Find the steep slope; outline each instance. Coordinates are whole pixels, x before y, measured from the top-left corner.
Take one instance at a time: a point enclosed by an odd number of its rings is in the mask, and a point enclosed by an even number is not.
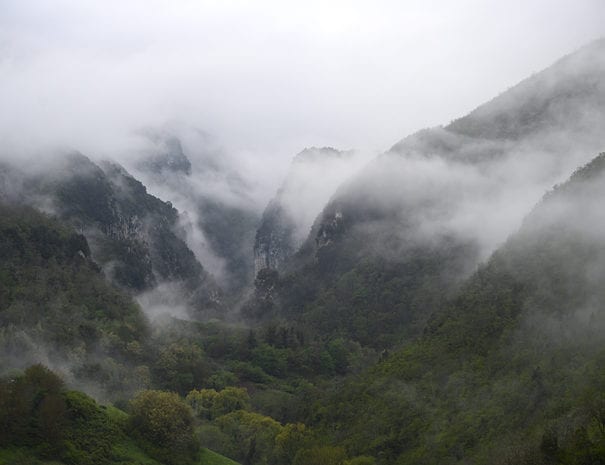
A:
[[[605,37],[563,58],[550,68],[527,79],[515,87],[476,109],[468,115],[451,123],[446,129],[451,132],[471,137],[478,137],[488,139],[521,139],[545,131],[551,132],[553,127],[581,133],[601,120],[600,111],[594,113],[586,110],[592,107],[597,109],[605,104],[603,77],[605,45]]]
[[[525,220],[520,231],[511,237],[464,285],[454,299],[432,318],[421,340],[390,356],[362,378],[348,383],[323,407],[321,423],[353,453],[372,453],[383,463],[462,463],[543,464],[600,463],[605,457],[605,440],[602,416],[605,356],[605,292],[602,284],[605,278],[605,217],[602,207],[605,196],[605,153],[575,173],[569,181],[550,192]]]
[[[139,388],[135,367],[141,364],[149,335],[148,324],[140,309],[129,296],[111,287],[105,280],[99,268],[90,258],[90,250],[84,236],[46,216],[26,207],[10,207],[0,203],[0,354],[0,372],[41,362],[64,370],[79,383],[98,380],[99,384],[92,389],[96,392],[117,388],[125,390]]]
[[[280,269],[301,246],[308,234],[314,220],[339,185],[359,169],[364,161],[362,154],[351,151],[344,152],[328,147],[322,148],[308,148],[296,155],[285,179],[276,195],[265,208],[260,226],[257,231],[254,247],[255,275],[264,268]]]
[[[220,308],[220,294],[216,286],[182,239],[184,232],[179,229],[179,213],[169,204],[148,194],[145,187],[118,165],[106,162],[98,165],[79,153],[64,157],[44,168],[43,172],[26,172],[16,167],[6,167],[10,180],[20,179],[20,188],[16,190],[5,185],[4,190],[13,193],[13,200],[52,212],[70,224],[87,237],[94,259],[99,263],[110,280],[119,286],[136,294],[154,289],[159,284],[171,284],[174,295],[184,296],[184,302],[194,316],[213,314]]]
[[[198,258],[228,292],[237,294],[253,281],[253,261],[251,252],[260,214],[247,193],[249,186],[222,158],[222,154],[198,148],[194,158],[190,160],[179,138],[171,133],[149,130],[146,134],[151,144],[135,162],[133,168],[147,186],[163,198],[170,200],[184,213],[181,220],[187,242]],[[195,141],[204,146],[204,141]]]
[[[390,343],[400,340],[402,335],[415,336],[433,310],[438,307],[452,290],[520,224],[522,217],[548,188],[565,177],[605,144],[602,128],[605,118],[605,41],[600,40],[563,59],[447,127],[424,130],[405,139],[370,164],[358,175],[343,184],[318,218],[301,250],[288,265],[267,300],[261,289],[251,304],[250,314],[294,318],[329,334],[342,331],[360,340],[366,321],[385,321],[365,338],[376,341],[377,333],[391,333]],[[357,315],[360,319],[353,329],[346,315]]]

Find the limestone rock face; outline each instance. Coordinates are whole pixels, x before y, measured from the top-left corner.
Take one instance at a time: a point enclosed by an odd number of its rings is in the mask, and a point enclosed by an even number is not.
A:
[[[254,249],[254,262],[255,276],[264,268],[276,270],[280,268],[289,257],[295,252],[294,235],[294,222],[288,213],[280,203],[278,198],[271,201],[264,212],[261,224],[256,234]]]
[[[260,209],[255,204],[250,194],[251,188],[222,150],[212,147],[210,143],[197,133],[193,139],[190,133],[180,137],[171,132],[150,130],[146,132],[148,146],[133,167],[134,172],[145,184],[149,190],[164,199],[172,201],[181,213],[180,222],[184,229],[186,242],[198,259],[229,295],[236,296],[253,282],[253,258],[250,252],[253,246],[255,233],[260,219]]]
[[[156,134],[149,134],[149,136],[158,146],[159,150],[150,156],[139,161],[138,168],[144,171],[150,171],[159,174],[165,171],[190,175],[192,170],[192,166],[190,161],[185,154],[181,143],[179,139],[173,136],[162,138]]]
[[[221,292],[183,240],[184,233],[179,222],[179,213],[171,204],[149,194],[144,185],[129,174],[123,167],[111,162],[95,163],[83,155],[75,153],[61,158],[41,173],[30,174],[15,167],[11,169],[11,179],[21,179],[21,191],[16,201],[44,210],[55,215],[70,224],[86,237],[90,246],[93,259],[99,264],[110,281],[135,295],[149,291],[162,283],[177,283],[182,297],[194,316],[220,313],[221,301]]]
[[[352,151],[341,151],[328,147],[322,148],[309,148],[302,151],[294,158],[289,171],[281,187],[265,209],[260,226],[257,231],[254,248],[255,276],[264,268],[280,270],[284,265],[299,249],[308,235],[314,220],[332,196],[339,184],[343,182],[360,167],[364,160],[362,154]]]

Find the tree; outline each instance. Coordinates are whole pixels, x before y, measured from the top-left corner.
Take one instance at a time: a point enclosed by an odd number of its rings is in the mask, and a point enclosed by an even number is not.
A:
[[[167,389],[173,390],[183,395],[202,383],[207,376],[209,371],[202,349],[197,345],[188,341],[179,341],[171,344],[161,350],[155,368],[155,373],[158,379],[160,385]]]
[[[187,394],[186,401],[190,406],[195,414],[200,418],[207,420],[213,420],[212,414],[215,398],[218,396],[218,392],[214,389],[206,389],[196,390],[194,389]]]
[[[296,455],[300,450],[309,448],[311,445],[313,440],[313,436],[310,430],[302,423],[290,423],[285,425],[280,433],[275,437],[275,463],[292,463]]]
[[[198,453],[199,447],[194,434],[193,415],[190,407],[175,393],[161,391],[147,390],[140,393],[131,401],[130,406],[131,413],[130,426],[135,437],[144,449],[151,455],[169,465],[177,465],[194,463]]]
[[[50,453],[54,453],[59,449],[65,417],[65,404],[62,396],[64,385],[60,377],[39,363],[28,368],[23,375],[11,380],[1,381],[0,386],[0,444],[3,438],[10,441],[24,442],[31,441],[40,444],[44,444],[44,448]]]
[[[292,465],[345,465],[346,454],[343,448],[337,447],[326,446],[324,447],[316,447],[311,449],[300,451],[297,455]]]
[[[278,422],[271,418],[255,413],[239,410],[217,418],[216,422],[223,432],[230,438],[237,460],[241,461],[243,465],[260,464],[266,464],[272,455],[275,448],[275,438],[281,432],[282,427]]]
[[[217,396],[214,398],[214,402],[212,412],[214,418],[233,412],[240,410],[250,410],[250,398],[246,389],[244,388],[228,387],[218,392]]]
[[[194,390],[190,391],[186,398],[187,403],[190,405],[196,415],[202,419],[211,420],[238,410],[250,410],[250,398],[245,388],[228,387],[220,391],[209,389]]]

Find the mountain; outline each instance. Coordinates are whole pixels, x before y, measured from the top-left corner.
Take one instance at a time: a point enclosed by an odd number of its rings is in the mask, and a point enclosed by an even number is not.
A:
[[[338,387],[327,402],[318,407],[319,424],[352,454],[366,453],[378,457],[380,463],[481,463],[500,464],[599,463],[605,458],[602,416],[605,356],[604,335],[605,315],[603,281],[605,277],[605,218],[602,207],[605,196],[605,153],[575,172],[569,181],[550,191],[524,221],[522,227],[473,274],[450,301],[434,314],[420,339],[387,357],[365,375]]]
[[[518,85],[476,109],[468,115],[453,122],[447,126],[447,130],[462,135],[487,139],[508,139],[517,140],[546,132],[552,132],[553,128],[572,132],[585,133],[586,129],[601,121],[602,115],[600,109],[605,103],[602,77],[604,70],[605,38],[602,38],[561,59],[549,68],[525,80]],[[587,109],[595,109],[594,113]]]
[[[150,334],[148,323],[141,310],[130,297],[107,283],[99,267],[91,258],[91,252],[85,237],[56,220],[27,207],[0,205],[0,353],[0,373],[42,362],[66,372],[76,385],[87,384],[96,394],[108,389],[118,389],[124,392],[143,386],[137,366],[143,365],[143,356]],[[92,387],[91,381],[105,378],[105,382]]]
[[[360,154],[353,151],[343,152],[330,147],[318,148],[313,147],[304,150],[294,157],[289,171],[276,195],[265,208],[260,225],[256,233],[254,248],[255,276],[262,269],[267,268],[279,270],[301,246],[308,234],[314,220],[339,185],[360,168],[363,158]]]
[[[74,227],[87,238],[93,259],[99,263],[110,280],[118,286],[135,294],[151,291],[161,284],[170,285],[176,299],[182,299],[193,316],[215,314],[220,311],[220,291],[183,240],[184,232],[179,224],[179,214],[170,204],[148,194],[145,187],[117,164],[106,162],[97,165],[85,156],[77,153],[62,157],[56,162],[38,171],[28,172],[16,166],[5,165],[4,169],[13,184],[18,180],[19,190],[5,184],[3,190],[12,193],[12,200],[51,212]]]
[[[523,212],[527,212],[545,190],[565,177],[605,144],[602,128],[605,119],[605,41],[600,40],[555,63],[448,126],[423,130],[404,139],[340,187],[316,220],[305,243],[270,286],[271,292],[258,289],[246,311],[257,318],[294,319],[324,334],[346,334],[366,343],[384,347],[406,338],[419,336],[427,319],[498,245],[520,224]]]
[[[133,164],[133,168],[146,185],[160,196],[173,202],[183,213],[180,220],[185,232],[185,239],[200,261],[227,291],[226,295],[237,295],[253,282],[253,267],[252,248],[260,214],[249,194],[250,186],[224,159],[222,152],[206,147],[206,141],[197,134],[192,144],[195,148],[194,157],[190,160],[180,139],[170,132],[149,130],[145,134],[151,145],[144,150]]]
[[[351,153],[309,148],[296,157],[286,180],[265,211],[256,238],[259,269],[254,271],[253,241],[260,217],[251,198],[253,189],[218,152],[171,134],[152,133],[140,160],[131,160],[127,170],[111,162],[95,163],[79,153],[30,164],[14,161],[0,166],[0,463],[212,463],[229,463],[227,457],[249,465],[388,465],[393,464],[592,465],[605,463],[605,214],[605,153],[587,161],[605,145],[605,41],[597,41],[528,79],[450,125],[418,131],[363,167]],[[252,278],[255,292],[242,306],[240,300]],[[103,407],[73,387],[116,405]],[[168,317],[147,320],[141,307],[149,314],[169,311]],[[226,288],[221,294],[210,273]],[[246,322],[232,320],[239,309]],[[38,363],[43,363],[66,378],[60,378]],[[204,446],[226,457],[200,450]]]
[[[186,175],[190,175],[192,170],[192,166],[190,161],[185,154],[181,142],[177,137],[171,136],[164,136],[152,131],[147,131],[146,134],[157,147],[157,152],[153,153],[137,162],[138,167],[141,171],[153,173],[159,175],[166,173],[178,173]]]

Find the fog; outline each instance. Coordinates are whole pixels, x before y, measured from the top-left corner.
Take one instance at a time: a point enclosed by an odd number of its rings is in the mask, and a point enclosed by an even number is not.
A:
[[[4,1],[0,6],[0,160],[12,160],[41,172],[40,162],[74,149],[96,160],[111,159],[123,165],[155,195],[179,208],[188,246],[223,287],[251,279],[239,260],[251,260],[254,230],[268,201],[277,196],[295,223],[295,242],[302,243],[318,213],[343,181],[337,196],[354,198],[353,204],[397,211],[396,218],[405,218],[411,207],[432,205],[425,210],[415,209],[416,234],[424,237],[452,233],[477,241],[484,259],[515,230],[542,193],[601,150],[603,88],[598,88],[594,102],[574,93],[551,94],[550,83],[571,78],[585,64],[577,63],[475,112],[467,120],[440,128],[525,78],[604,33],[605,5],[600,1],[543,0],[503,2],[471,0],[431,2],[316,2],[175,1],[77,2],[73,0]],[[228,258],[204,227],[210,217],[200,204],[210,202],[235,214],[242,230],[230,231],[241,242]],[[143,162],[165,153],[169,139],[176,138],[191,165],[190,172],[149,172]],[[306,147],[333,147],[354,156],[292,164],[293,156]],[[369,158],[393,148],[364,170]],[[543,110],[541,93],[556,103]],[[534,110],[519,109],[529,100]],[[220,240],[229,227],[215,233]],[[400,229],[403,242],[410,230]],[[590,88],[578,86],[590,96]]]
[[[235,278],[228,262],[229,257],[225,257],[213,242],[213,237],[207,237],[207,230],[215,230],[217,235],[224,234],[222,224],[212,224],[216,219],[211,213],[206,217],[208,203],[225,211],[225,216],[231,218],[232,223],[247,217],[249,224],[248,235],[252,235],[266,199],[271,195],[270,188],[259,173],[260,167],[245,158],[240,158],[228,152],[211,136],[202,130],[186,125],[173,123],[139,132],[138,137],[139,147],[125,157],[117,157],[116,161],[124,164],[133,175],[144,183],[150,193],[173,204],[181,213],[180,220],[188,246],[207,270],[225,287],[229,286]],[[251,240],[241,236],[236,239],[241,243],[233,248],[238,256],[251,256],[252,245]]]
[[[288,173],[276,196],[276,200],[288,216],[293,228],[293,244],[300,246],[309,233],[313,222],[339,186],[348,179],[362,170],[375,154],[357,151],[336,151],[331,148],[314,148],[307,149],[296,156]]]
[[[292,156],[307,146],[386,150],[395,140],[424,127],[447,123],[511,85],[603,33],[605,6],[600,0],[543,0],[503,2],[478,0],[424,2],[418,1],[341,2],[213,1],[146,1],[4,0],[0,6],[0,136],[3,148],[14,152],[64,144],[92,156],[129,152],[132,132],[142,127],[163,125],[166,121],[179,121],[205,130],[243,161],[273,166],[267,181],[277,188]]]
[[[580,166],[586,163],[605,149],[605,136],[602,131],[605,121],[605,88],[602,83],[605,72],[605,41],[601,40],[581,49],[572,55],[561,59],[548,69],[532,76],[450,125],[423,130],[405,138],[373,162],[359,174],[341,187],[326,212],[328,223],[337,210],[349,217],[362,234],[372,238],[399,235],[399,244],[403,247],[417,239],[427,241],[453,235],[465,242],[473,242],[478,246],[480,260],[484,260],[520,227],[523,219],[553,185],[564,181]],[[383,240],[384,250],[379,249],[380,240],[373,240],[372,248],[388,258],[404,256],[403,250],[394,249],[393,241]]]
[[[414,253],[437,256],[443,262],[428,270],[427,288],[462,283],[515,233],[546,192],[605,149],[605,40],[542,70],[605,33],[605,4],[602,0],[462,1],[328,1],[150,1],[3,0],[0,4],[0,201],[27,203],[49,213],[60,213],[46,186],[34,193],[37,179],[58,185],[70,172],[64,155],[76,151],[99,163],[106,159],[121,164],[155,196],[174,205],[180,213],[177,223],[148,213],[124,214],[129,239],[142,247],[149,280],[138,288],[124,286],[156,328],[168,328],[172,318],[243,324],[241,309],[254,298],[254,239],[272,199],[288,217],[293,249],[306,242],[317,252],[317,227],[342,215],[360,236],[359,247],[336,249],[368,258],[369,254],[414,265]],[[0,372],[38,361],[75,376],[70,381],[101,398],[112,387],[78,384],[76,368],[92,362],[134,390],[150,385],[148,367],[116,363],[99,348],[75,347],[72,359],[47,346],[42,331],[0,327],[4,343]],[[590,329],[605,329],[602,307],[603,253],[581,262],[586,298],[563,319],[539,307],[522,320],[522,332],[531,330],[545,347],[557,338],[572,340]],[[586,197],[550,202],[537,219],[542,234],[566,220],[570,236],[601,249],[605,220],[600,206],[604,190],[596,186]],[[169,246],[187,243],[151,263],[150,233],[163,224]],[[192,274],[157,273],[163,259],[179,263],[191,256]],[[94,255],[109,236],[91,226],[77,229],[86,235]],[[121,255],[102,263],[106,278],[112,280]],[[98,195],[113,207],[120,186]],[[116,184],[129,182],[127,176],[114,176]],[[409,292],[425,297],[412,283]],[[141,194],[132,203],[150,201]]]

